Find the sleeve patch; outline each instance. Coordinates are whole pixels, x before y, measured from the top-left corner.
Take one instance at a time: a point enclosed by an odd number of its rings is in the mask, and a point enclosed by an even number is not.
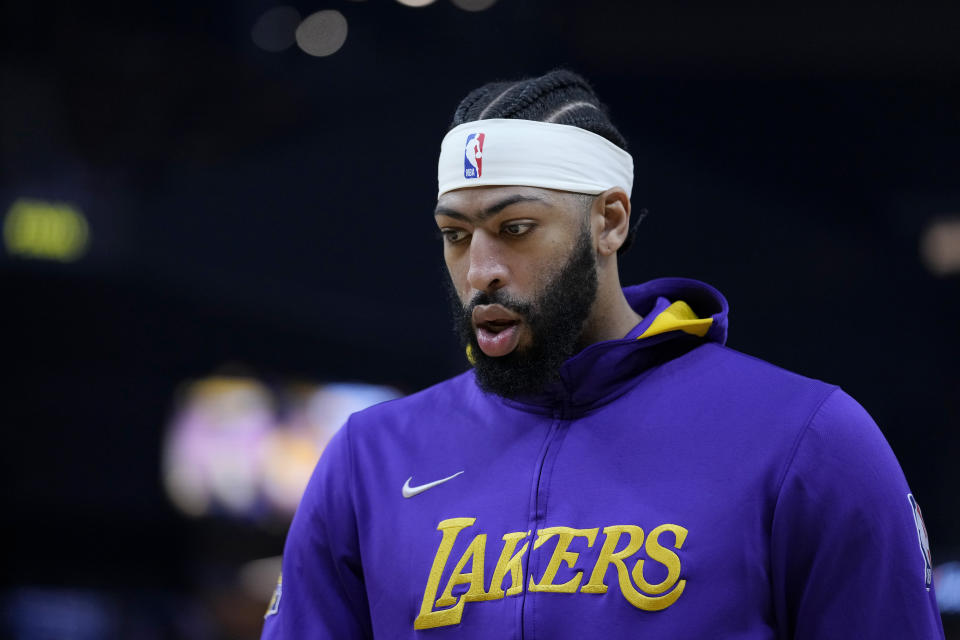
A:
[[[932,558],[927,530],[925,526],[920,508],[912,493],[908,493],[907,497],[911,506],[912,513],[917,532],[920,549],[923,558],[924,564],[925,587],[929,591],[931,587],[933,571]]]
[[[278,611],[282,593],[282,572],[278,578],[277,584],[270,601],[266,612],[264,615],[264,620],[270,616],[278,613]]]

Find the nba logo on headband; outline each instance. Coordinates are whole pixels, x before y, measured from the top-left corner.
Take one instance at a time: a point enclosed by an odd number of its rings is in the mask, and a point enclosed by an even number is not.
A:
[[[472,133],[467,136],[464,157],[464,178],[479,178],[482,174],[482,155],[485,133]]]
[[[575,126],[519,119],[484,119],[464,123],[451,128],[443,138],[437,169],[438,196],[456,189],[472,187],[521,185],[581,193],[598,194],[613,187],[621,187],[630,196],[633,180],[633,161],[630,154],[602,136]]]

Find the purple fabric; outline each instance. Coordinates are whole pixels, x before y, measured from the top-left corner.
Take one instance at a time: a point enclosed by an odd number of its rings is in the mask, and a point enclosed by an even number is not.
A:
[[[284,551],[282,591],[276,613],[266,618],[263,639],[338,638],[661,638],[816,639],[825,638],[944,638],[933,590],[926,587],[924,559],[902,471],[880,431],[862,408],[839,388],[793,374],[725,347],[727,304],[717,291],[693,280],[663,279],[624,289],[631,306],[651,320],[659,299],[686,301],[701,316],[715,318],[705,340],[677,331],[639,340],[626,338],[592,345],[565,363],[560,382],[539,396],[511,401],[480,392],[470,371],[407,398],[384,403],[353,415],[326,448],[294,518]],[[514,583],[508,570],[499,585],[490,583],[511,533],[518,552],[526,542],[519,592],[498,597]],[[461,607],[460,621],[415,631],[415,620],[437,623],[437,612]],[[460,475],[408,499],[400,494],[405,480],[418,487],[461,471]],[[436,605],[462,557],[466,557],[450,603]],[[546,536],[535,550],[537,534],[552,526],[583,530],[578,534]],[[443,562],[441,523],[458,531]],[[615,562],[609,559],[633,541],[638,549]],[[432,592],[428,577],[436,564],[439,578]]]
[[[661,295],[656,300],[652,309],[644,312],[641,320],[623,339],[636,339],[648,329],[656,317],[670,305],[671,301]]]

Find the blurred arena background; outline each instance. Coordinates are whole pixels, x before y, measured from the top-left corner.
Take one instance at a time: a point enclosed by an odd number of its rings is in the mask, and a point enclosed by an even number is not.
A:
[[[626,283],[675,274],[707,280],[726,294],[732,307],[729,345],[803,374],[840,384],[872,412],[896,452],[927,519],[947,637],[960,639],[960,360],[960,5],[954,2],[797,3],[779,8],[760,3],[485,0],[328,0],[287,4],[264,0],[120,3],[7,0],[0,14],[0,213],[0,306],[3,318],[3,530],[2,638],[256,639],[292,510],[323,444],[349,411],[435,383],[467,367],[450,328],[432,214],[439,143],[460,97],[485,81],[535,75],[565,65],[589,77],[631,145],[638,171],[633,206],[651,211],[622,267]]]

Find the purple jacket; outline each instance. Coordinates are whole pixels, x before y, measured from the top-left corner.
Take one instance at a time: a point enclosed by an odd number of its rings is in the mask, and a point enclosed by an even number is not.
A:
[[[265,621],[263,639],[444,638],[523,639],[602,638],[705,639],[944,638],[931,581],[929,547],[918,509],[892,451],[867,413],[839,388],[794,374],[725,347],[727,303],[720,294],[706,284],[674,277],[624,289],[628,301],[645,319],[626,338],[593,344],[563,364],[561,381],[540,396],[513,401],[481,392],[470,371],[416,394],[354,414],[326,448],[294,518],[285,547],[281,582]]]

